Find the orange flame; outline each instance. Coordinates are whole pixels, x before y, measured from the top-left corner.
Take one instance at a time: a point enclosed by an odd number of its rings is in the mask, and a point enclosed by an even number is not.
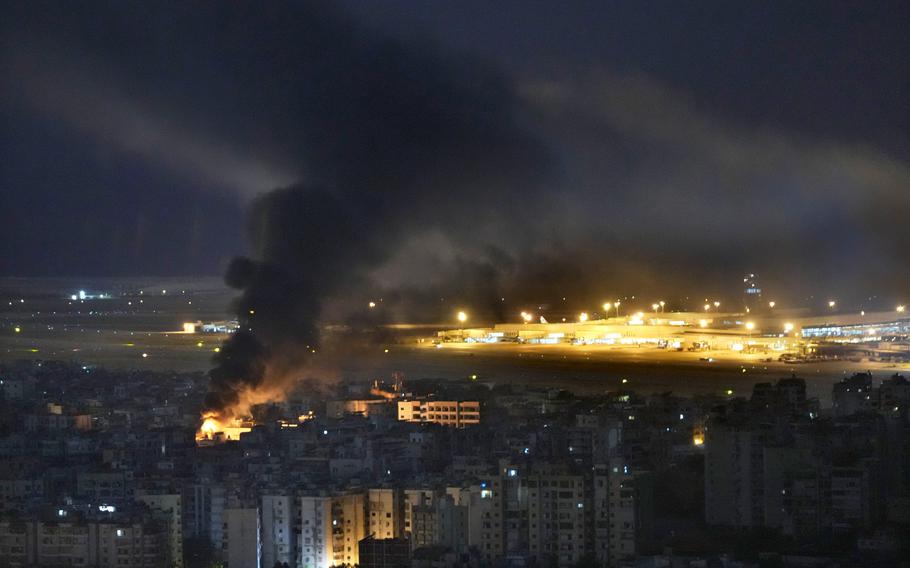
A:
[[[223,430],[223,426],[218,418],[218,414],[213,412],[207,412],[202,415],[203,420],[196,434],[196,439],[197,441],[213,439],[216,433]]]
[[[202,421],[196,433],[196,441],[205,445],[212,443],[218,443],[228,441],[235,441],[239,440],[242,434],[250,431],[253,424],[249,421],[245,421],[237,417],[227,417],[220,413],[210,411],[205,413],[201,417]]]

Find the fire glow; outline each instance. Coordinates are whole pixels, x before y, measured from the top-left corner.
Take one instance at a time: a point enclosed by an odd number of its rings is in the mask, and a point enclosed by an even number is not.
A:
[[[251,431],[251,424],[245,422],[237,418],[226,420],[217,413],[213,412],[206,412],[201,416],[202,422],[196,434],[196,442],[201,443],[210,444],[228,441],[236,441],[240,439],[241,434]]]
[[[215,413],[206,413],[202,415],[203,421],[197,432],[196,437],[197,440],[214,439],[216,433],[222,430],[221,422],[217,418]]]

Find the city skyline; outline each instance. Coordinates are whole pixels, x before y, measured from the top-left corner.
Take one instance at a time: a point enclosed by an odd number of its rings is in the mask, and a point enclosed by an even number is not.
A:
[[[910,33],[907,1],[525,0],[0,0],[0,568],[282,568],[910,568]]]

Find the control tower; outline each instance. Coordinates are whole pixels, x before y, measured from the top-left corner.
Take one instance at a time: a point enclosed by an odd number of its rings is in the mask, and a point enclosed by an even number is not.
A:
[[[761,289],[757,275],[753,273],[749,273],[743,277],[744,297],[744,305],[752,311],[761,305],[762,289]]]

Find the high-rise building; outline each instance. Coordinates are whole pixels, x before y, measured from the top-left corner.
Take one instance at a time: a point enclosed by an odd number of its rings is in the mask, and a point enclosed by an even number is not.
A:
[[[745,528],[757,527],[763,525],[763,450],[768,434],[765,430],[738,416],[728,420],[714,420],[709,424],[705,437],[705,518],[709,525]]]
[[[363,493],[348,493],[332,496],[300,496],[301,528],[300,538],[301,564],[304,568],[318,568],[346,564],[351,565],[359,563],[358,544],[366,535],[365,501]]]
[[[405,489],[402,491],[403,499],[403,529],[405,536],[410,538],[412,545],[416,548],[413,521],[413,512],[415,508],[420,507],[424,508],[433,506],[438,497],[436,490],[430,489]]]
[[[297,541],[295,532],[296,506],[296,501],[292,495],[263,495],[261,499],[262,555],[262,566],[269,568],[273,567],[276,563],[296,566]]]
[[[224,485],[205,480],[204,482],[191,484],[184,487],[183,495],[184,517],[184,534],[188,537],[201,538],[209,541],[215,550],[221,550],[223,545],[224,533],[223,513],[226,506],[226,495]]]
[[[403,526],[404,508],[401,490],[386,488],[369,489],[367,493],[368,503],[368,519],[367,534],[377,539],[391,539],[403,536],[404,532]]]
[[[653,524],[653,475],[649,472],[634,472],[619,458],[613,458],[610,463],[610,469],[608,477],[609,497],[609,566],[620,566],[625,561],[633,560],[640,552],[641,545],[649,540]]]
[[[446,495],[452,499],[454,505],[452,535],[453,547],[457,552],[465,552],[470,548],[482,551],[484,547],[483,541],[485,517],[492,507],[491,492],[488,488],[487,482],[482,482],[478,485],[460,486],[451,486],[446,488]]]
[[[300,496],[301,531],[298,540],[299,555],[302,568],[324,568],[333,564],[332,542],[333,538],[332,513],[332,498],[327,496]]]
[[[165,523],[168,530],[167,565],[176,568],[183,567],[183,521],[182,517],[183,511],[181,494],[164,493],[158,494],[139,490],[136,494],[136,500],[147,505],[155,518]]]
[[[261,564],[261,543],[260,534],[259,511],[258,507],[229,507],[224,510],[224,522],[225,528],[222,558],[226,568],[259,568]]]
[[[607,565],[610,561],[610,504],[610,468],[609,464],[595,464],[593,471],[592,493],[593,501],[593,550],[596,563],[602,566]]]
[[[530,554],[542,564],[563,567],[573,566],[581,561],[592,543],[586,531],[586,515],[588,511],[586,504],[586,480],[582,474],[571,472],[563,468],[539,468],[533,472],[528,473],[526,481],[528,498],[528,546]]]
[[[3,551],[0,555],[0,564],[6,567],[55,566],[134,566],[140,568],[153,568],[167,565],[167,528],[164,523],[141,517],[91,520],[67,516],[55,519],[5,520],[0,521],[0,545]]]
[[[471,515],[469,519],[472,545],[476,537],[477,546],[484,559],[491,561],[502,558],[505,550],[505,528],[503,524],[503,513],[505,506],[505,493],[503,481],[499,476],[492,476],[480,482],[480,499],[475,502],[471,499]]]

